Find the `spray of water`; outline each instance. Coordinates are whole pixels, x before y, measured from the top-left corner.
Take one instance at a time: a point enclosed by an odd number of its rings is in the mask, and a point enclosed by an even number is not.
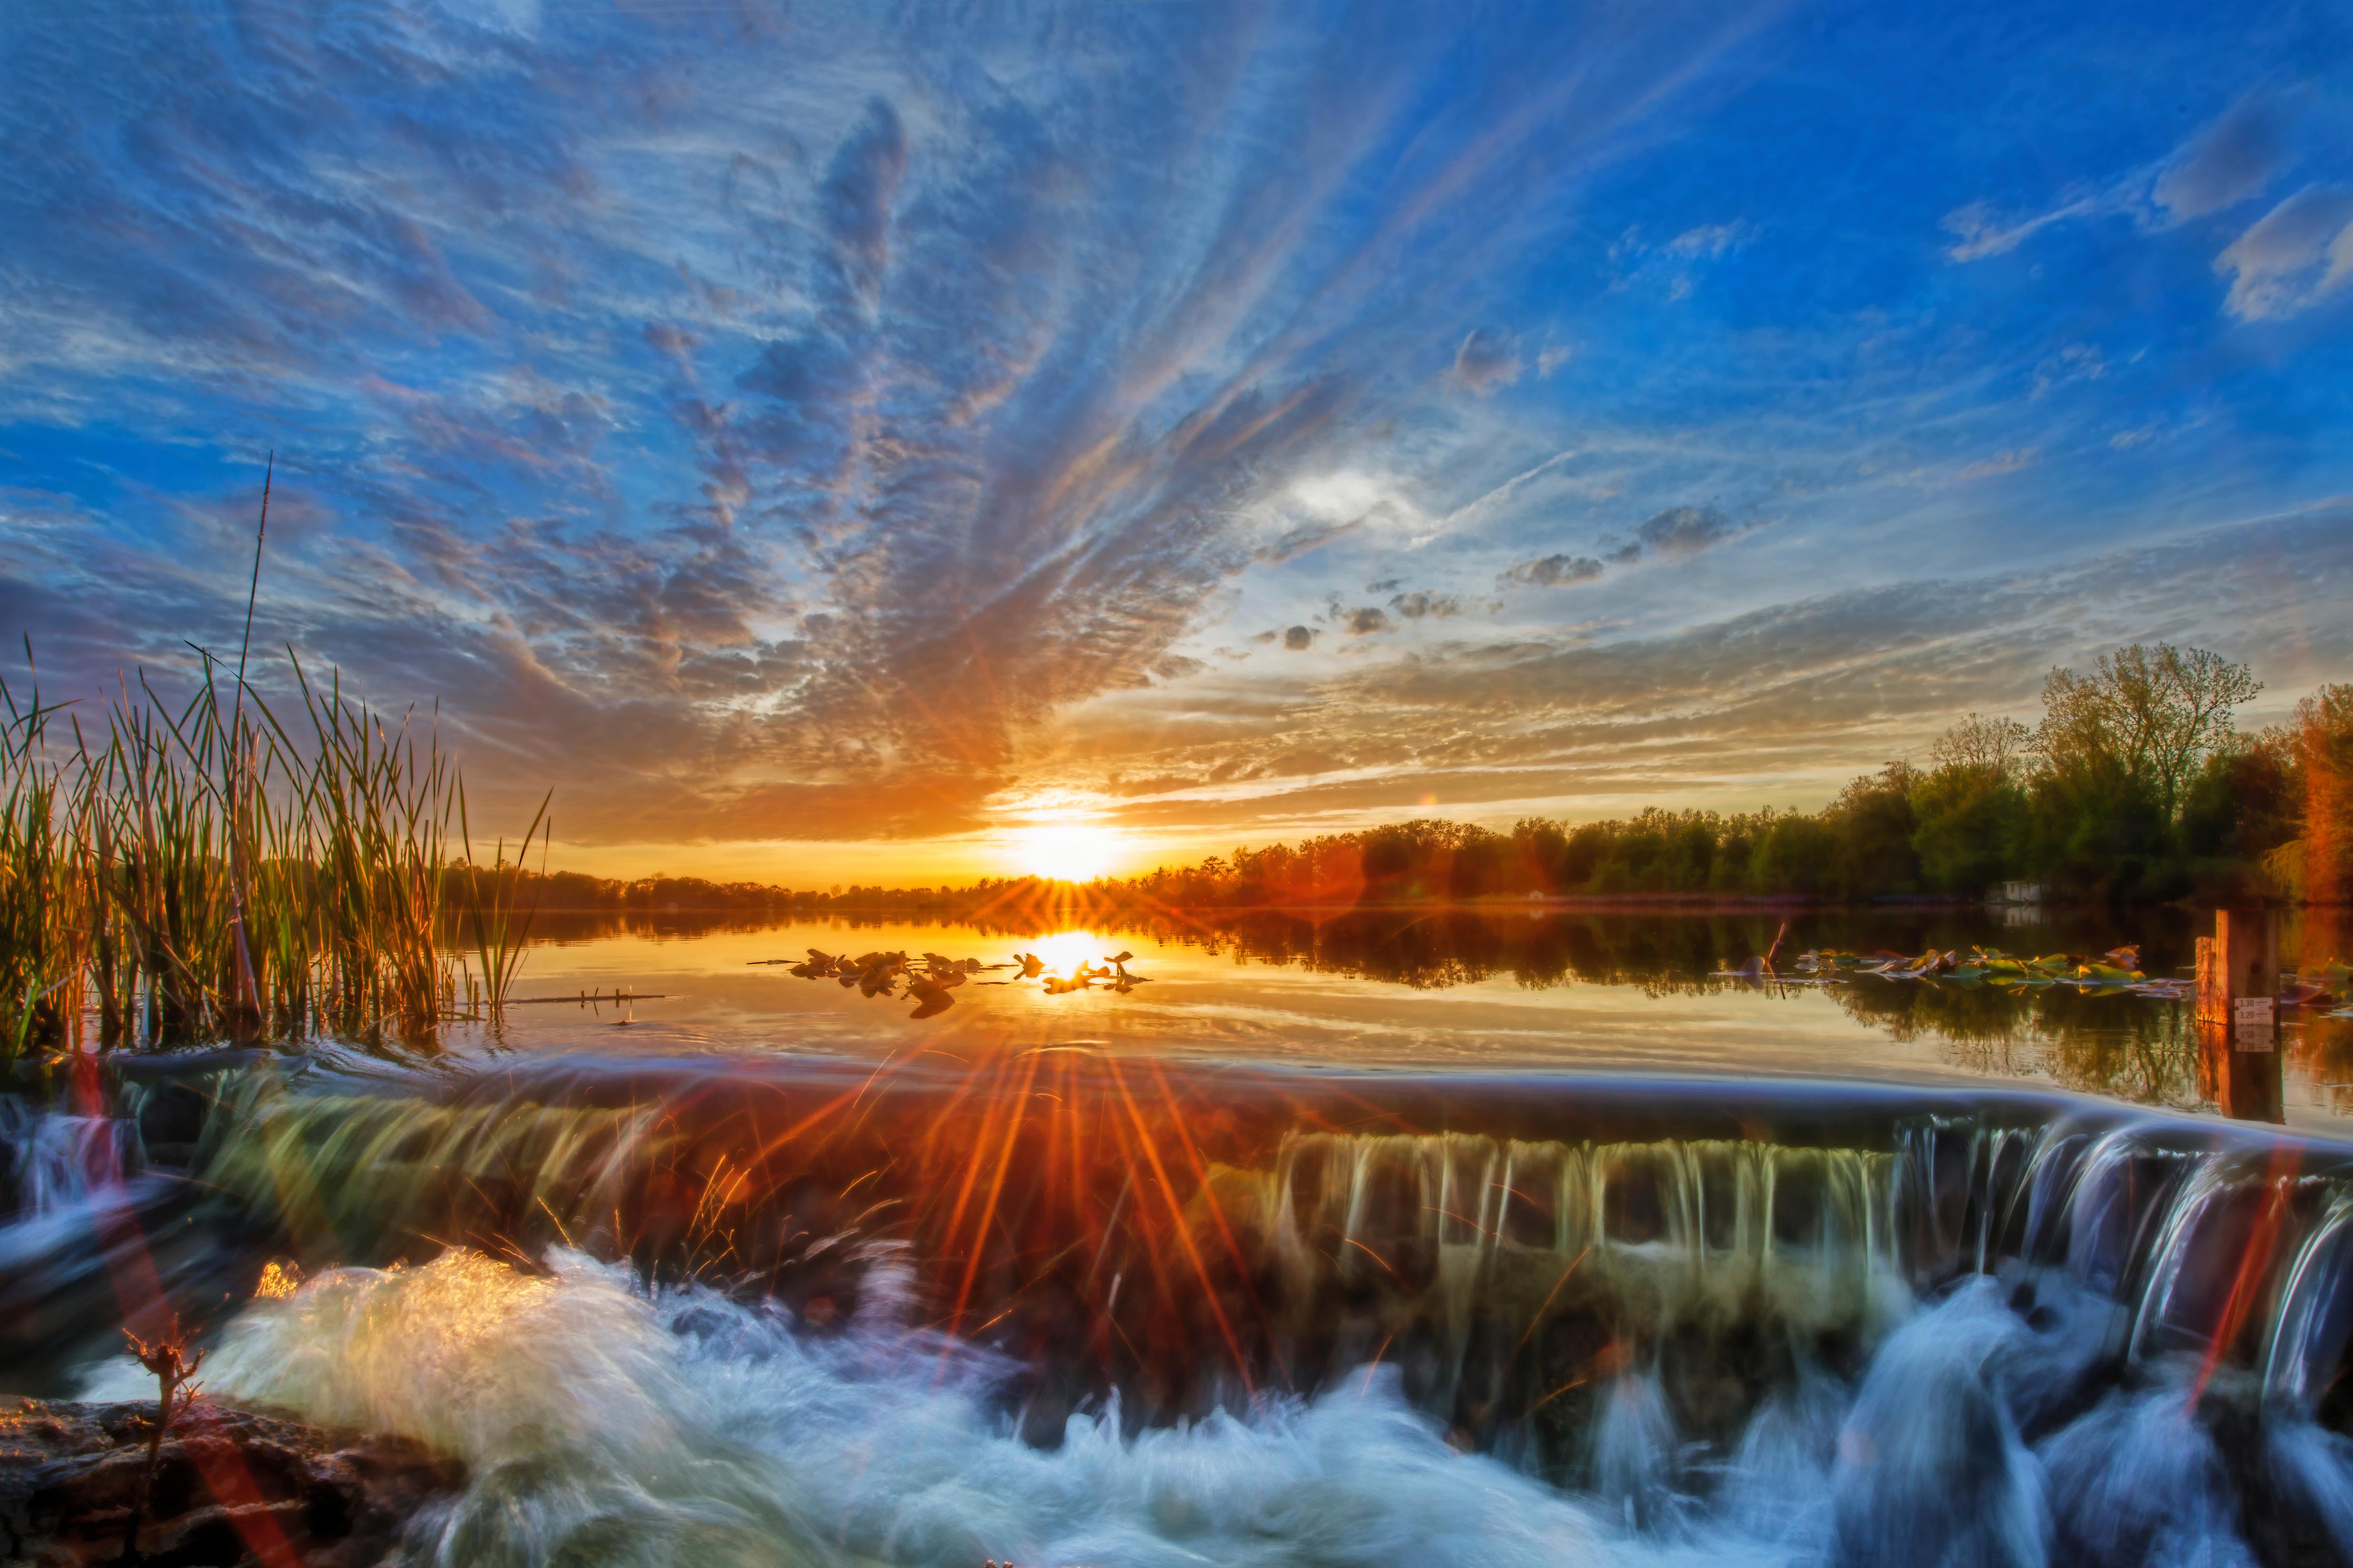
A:
[[[1459,1452],[1401,1397],[1394,1370],[1374,1369],[1312,1401],[1275,1400],[1193,1424],[1124,1435],[1115,1408],[1071,1418],[1057,1447],[1025,1444],[997,1397],[1009,1367],[987,1352],[906,1327],[881,1290],[851,1322],[823,1334],[700,1288],[643,1293],[624,1272],[560,1251],[542,1275],[459,1249],[411,1270],[342,1269],[311,1281],[290,1299],[255,1303],[226,1332],[206,1368],[220,1396],[289,1408],[315,1422],[406,1434],[468,1461],[471,1481],[460,1500],[417,1523],[410,1561],[438,1565],[595,1563],[799,1564],[861,1561],[968,1568],[985,1559],[1145,1565],[1478,1563],[1788,1562],[1788,1546],[1715,1528],[1672,1540],[1630,1531],[1606,1509],[1571,1498],[1493,1458]],[[96,1375],[92,1394],[129,1396],[136,1373],[117,1363]]]
[[[468,1462],[464,1495],[417,1522],[407,1561],[421,1564],[797,1564],[866,1562],[965,1568],[989,1557],[1037,1563],[1308,1565],[1650,1563],[2231,1564],[2252,1562],[2231,1467],[2188,1402],[2196,1360],[2171,1361],[2031,1440],[2017,1390],[2046,1380],[2069,1358],[2067,1325],[2038,1327],[2017,1309],[2021,1282],[1975,1278],[1896,1330],[1852,1386],[1813,1370],[1762,1404],[1730,1453],[1712,1459],[1681,1437],[1652,1374],[1628,1367],[1598,1405],[1588,1490],[1556,1488],[1495,1456],[1463,1453],[1404,1398],[1396,1369],[1370,1366],[1312,1399],[1269,1398],[1198,1421],[1128,1432],[1113,1406],[1071,1417],[1056,1444],[1026,1442],[1006,1398],[1011,1363],[909,1324],[889,1289],[871,1289],[858,1316],[823,1331],[696,1286],[648,1292],[626,1271],[562,1250],[535,1271],[456,1248],[414,1269],[337,1269],[283,1300],[256,1301],[229,1326],[207,1367],[220,1396],[290,1409],[311,1421],[406,1434]],[[2323,1552],[2353,1544],[2353,1444],[2306,1422],[2268,1426],[2255,1464],[2272,1481],[2267,1507]],[[130,1397],[137,1370],[117,1362],[93,1378],[92,1395]]]

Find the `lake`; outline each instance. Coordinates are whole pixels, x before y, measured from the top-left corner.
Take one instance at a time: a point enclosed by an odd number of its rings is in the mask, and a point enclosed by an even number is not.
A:
[[[864,1058],[1092,1042],[1138,1052],[1309,1066],[1403,1069],[1515,1068],[1708,1076],[1806,1076],[1871,1081],[2019,1080],[2187,1110],[2208,1105],[2185,1005],[2135,996],[1862,978],[1837,986],[1760,983],[1725,974],[1780,940],[1779,972],[1806,949],[2096,953],[2132,942],[2150,976],[2188,975],[2200,923],[2183,911],[2153,911],[2126,922],[2089,918],[2028,919],[1975,909],[1872,911],[1783,915],[1452,910],[1255,914],[1207,925],[1135,921],[1024,934],[965,923],[848,919],[755,926],[693,913],[543,919],[516,994],[524,998],[592,991],[649,994],[629,1007],[518,1006],[497,1034],[457,1028],[445,1037],[453,1049],[845,1053]],[[911,1004],[786,973],[812,948],[832,953],[901,951],[998,963],[1029,951],[1058,973],[1125,951],[1146,984],[1055,996],[996,969],[975,975],[942,1013],[911,1020]],[[2353,1106],[2353,1021],[2288,1015],[2280,1059],[2287,1125],[2340,1131]]]

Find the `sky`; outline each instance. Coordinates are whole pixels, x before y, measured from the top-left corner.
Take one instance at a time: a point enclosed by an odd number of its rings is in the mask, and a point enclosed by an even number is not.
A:
[[[2033,719],[2044,674],[2132,640],[2196,644],[2249,662],[2267,687],[2242,721],[2275,720],[2318,682],[2353,678],[2353,26],[2326,5],[788,5],[760,0],[94,0],[0,8],[0,620],[17,686],[27,638],[48,699],[142,670],[166,690],[240,639],[264,463],[276,464],[254,632],[264,689],[285,689],[287,647],[395,713],[415,705],[461,758],[477,817],[523,819],[552,787],[558,863],[607,874],[900,884],[1020,871],[1043,826],[1088,824],[1113,870],[1412,816],[1596,818],[1642,806],[1812,806],[1971,710]]]

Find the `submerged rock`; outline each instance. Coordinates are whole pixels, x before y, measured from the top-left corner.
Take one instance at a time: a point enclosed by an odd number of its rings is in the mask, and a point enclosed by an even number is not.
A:
[[[0,1563],[58,1568],[114,1562],[172,1568],[233,1568],[245,1563],[301,1563],[306,1568],[369,1568],[391,1556],[406,1525],[419,1510],[462,1483],[459,1468],[406,1440],[324,1430],[199,1400],[162,1443],[152,1485],[144,1480],[153,1404],[79,1404],[0,1398]]]

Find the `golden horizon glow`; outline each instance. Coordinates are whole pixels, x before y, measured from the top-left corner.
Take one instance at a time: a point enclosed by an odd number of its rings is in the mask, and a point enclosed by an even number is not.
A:
[[[1372,827],[1419,815],[1440,815],[1507,832],[1524,816],[1556,816],[1572,824],[1636,815],[1645,805],[1750,811],[1761,805],[1813,811],[1837,793],[1819,781],[1778,784],[1746,777],[1702,792],[1627,793],[1587,797],[1566,813],[1539,797],[1518,795],[1473,806],[1375,809],[1248,821],[1122,822],[1119,806],[1088,796],[1029,801],[1007,810],[989,826],[954,833],[869,838],[796,838],[575,839],[558,836],[550,846],[549,868],[628,881],[653,876],[701,877],[717,882],[750,881],[821,893],[833,886],[961,888],[985,879],[1033,874],[1026,857],[1033,832],[1068,823],[1097,835],[1108,859],[1098,874],[1124,876],[1196,864],[1208,856]]]
[[[1112,829],[1083,820],[1066,819],[1038,822],[1019,828],[1008,836],[1010,851],[1019,873],[1057,880],[1085,883],[1107,874],[1125,847],[1124,839]]]

